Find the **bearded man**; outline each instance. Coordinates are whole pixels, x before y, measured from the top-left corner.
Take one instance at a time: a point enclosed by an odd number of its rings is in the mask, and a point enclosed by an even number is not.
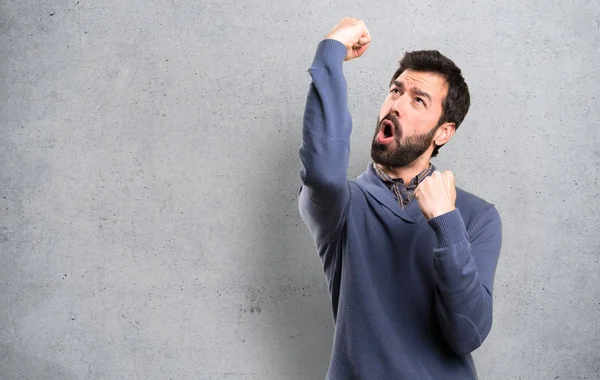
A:
[[[465,380],[478,378],[471,353],[483,343],[492,326],[493,283],[502,241],[501,220],[496,208],[484,200],[455,186],[453,174],[449,171],[440,172],[431,163],[431,159],[454,135],[470,107],[469,91],[460,69],[449,59],[436,51],[413,51],[405,54],[391,80],[388,93],[380,110],[371,147],[371,162],[360,176],[353,180],[347,179],[352,121],[348,107],[343,62],[362,56],[371,44],[371,37],[364,21],[345,17],[318,45],[309,73],[312,79],[306,105],[300,153],[301,165],[298,199],[300,214],[312,236],[322,263],[331,298],[335,332],[327,380],[405,379],[410,380]]]

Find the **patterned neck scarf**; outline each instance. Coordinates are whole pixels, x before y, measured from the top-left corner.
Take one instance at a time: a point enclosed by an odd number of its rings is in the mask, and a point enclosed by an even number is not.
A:
[[[372,165],[377,175],[393,193],[400,206],[403,208],[414,198],[414,191],[421,182],[428,176],[435,171],[435,167],[430,163],[427,168],[416,176],[405,186],[403,179],[399,178],[395,180],[385,173],[373,162]]]

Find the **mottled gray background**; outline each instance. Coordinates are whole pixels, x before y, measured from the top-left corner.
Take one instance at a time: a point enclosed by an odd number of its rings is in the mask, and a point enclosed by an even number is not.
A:
[[[226,379],[230,380],[323,379],[328,364],[333,330],[328,296],[316,251],[297,211],[298,155],[303,110],[310,79],[307,72],[317,44],[340,18],[349,15],[365,19],[374,39],[364,58],[346,64],[354,126],[349,177],[357,176],[367,165],[374,123],[390,77],[405,50],[437,48],[461,65],[472,92],[472,110],[454,138],[434,161],[438,167],[455,171],[458,185],[496,204],[504,221],[504,243],[496,279],[494,328],[475,356],[482,380],[600,379],[600,244],[599,231],[600,9],[599,1],[375,1],[310,0],[306,2],[206,0],[0,1],[0,379],[161,379]]]

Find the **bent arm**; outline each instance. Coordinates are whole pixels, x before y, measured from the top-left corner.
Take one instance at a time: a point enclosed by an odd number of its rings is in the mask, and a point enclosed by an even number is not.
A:
[[[435,230],[439,245],[434,249],[434,275],[436,283],[436,306],[443,333],[451,348],[459,355],[467,355],[480,346],[487,336],[492,326],[493,298],[493,282],[501,247],[502,231],[500,216],[495,208],[491,207],[482,214],[474,223],[473,236],[469,237],[460,213],[457,209],[429,221],[430,226]]]

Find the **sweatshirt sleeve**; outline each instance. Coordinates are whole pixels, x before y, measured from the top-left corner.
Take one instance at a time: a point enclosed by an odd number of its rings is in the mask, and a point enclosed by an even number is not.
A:
[[[352,126],[351,118],[347,103],[347,87],[343,72],[343,65],[346,49],[342,43],[327,38],[319,43],[312,65],[308,71],[312,79],[307,98],[303,122],[302,141],[299,153],[301,164],[300,174],[301,184],[298,195],[300,214],[316,241],[321,242],[331,239],[341,230],[349,205],[349,193],[347,171],[349,161],[350,137]]]
[[[502,233],[501,220],[496,208],[492,206],[481,213],[473,222],[470,237],[458,208],[428,221],[437,236],[437,246],[434,250],[434,276],[436,283],[436,305],[441,326],[445,337],[451,348],[459,355],[467,355],[480,346],[488,335],[492,325],[493,297],[493,285],[496,268],[501,248]]]

